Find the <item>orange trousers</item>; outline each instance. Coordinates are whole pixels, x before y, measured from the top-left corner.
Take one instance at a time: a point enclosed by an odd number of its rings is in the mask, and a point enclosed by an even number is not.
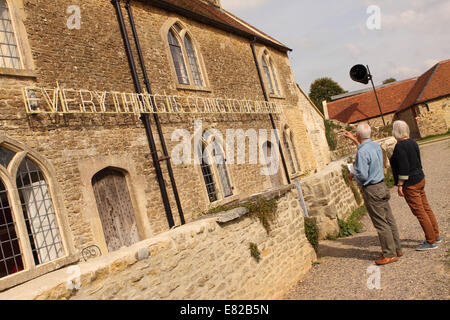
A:
[[[425,237],[428,243],[435,244],[436,238],[440,237],[438,224],[435,216],[427,200],[424,188],[425,188],[425,178],[422,181],[415,185],[406,187],[403,191],[404,193],[405,199],[412,212],[417,218],[425,234]]]

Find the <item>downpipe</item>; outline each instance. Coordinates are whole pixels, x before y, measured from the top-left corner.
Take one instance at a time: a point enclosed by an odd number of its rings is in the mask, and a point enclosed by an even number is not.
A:
[[[175,225],[165,184],[156,150],[156,147],[151,127],[148,114],[141,114],[140,118],[144,125],[150,149],[150,151],[158,182],[169,226],[171,229]],[[128,35],[122,13],[122,10],[120,4],[120,0],[111,0],[111,2],[115,8],[118,21],[123,41],[128,60],[131,73],[135,87],[136,93],[141,94],[143,93],[139,80],[135,63]]]

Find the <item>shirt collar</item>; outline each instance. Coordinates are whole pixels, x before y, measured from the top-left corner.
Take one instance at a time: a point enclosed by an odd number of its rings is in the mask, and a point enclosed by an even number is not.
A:
[[[358,144],[358,149],[362,148],[363,146],[373,141],[370,139],[368,139],[366,140],[359,145]]]

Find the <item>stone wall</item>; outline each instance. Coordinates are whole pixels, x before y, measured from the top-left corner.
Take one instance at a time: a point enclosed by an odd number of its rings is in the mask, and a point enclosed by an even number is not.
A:
[[[80,277],[73,280],[74,285],[81,283],[79,290],[68,290],[66,282],[72,273],[68,268],[57,271],[9,290],[0,294],[0,299],[179,299],[207,300],[212,299],[278,299],[309,270],[316,257],[315,252],[305,237],[304,226],[304,215],[298,203],[298,192],[292,185],[275,191],[257,195],[269,199],[276,199],[277,205],[276,217],[268,234],[257,217],[250,216],[243,210],[234,211],[234,215],[228,212],[201,219],[105,256],[79,263]],[[258,263],[250,252],[249,243],[255,243],[261,254],[261,259]]]
[[[432,135],[437,135],[447,133],[450,129],[450,97],[446,97],[444,98],[430,101],[425,104],[421,104],[416,107],[418,111],[418,117],[416,117],[416,121],[419,128],[420,134],[422,138]]]
[[[357,202],[351,188],[346,183],[343,177],[342,170],[342,165],[348,164],[348,158],[343,159],[330,163],[326,169],[301,181],[302,189],[310,218],[315,222],[319,229],[319,239],[326,239],[328,235],[337,235],[339,232],[338,218],[344,220],[349,217],[354,210],[363,204]]]

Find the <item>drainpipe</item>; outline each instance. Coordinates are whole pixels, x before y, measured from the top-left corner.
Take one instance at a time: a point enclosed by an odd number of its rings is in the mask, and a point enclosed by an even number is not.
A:
[[[251,44],[252,51],[259,77],[265,100],[268,102],[269,101],[266,89],[265,88],[259,64],[256,53],[255,47],[254,45],[256,41],[256,36]],[[287,180],[290,185],[291,182],[286,163],[276,128],[273,116],[274,115],[270,114],[270,118],[272,126],[275,130],[276,134],[276,138],[279,146],[279,149],[283,165]],[[308,210],[304,199],[300,179],[295,177],[294,182],[299,194],[299,203],[304,212],[305,216],[309,218]]]
[[[285,159],[280,141],[278,134],[278,133],[272,113],[269,114],[272,126],[275,131],[275,133],[276,141],[279,147],[279,150],[285,174],[288,184],[291,184],[291,182]],[[256,36],[253,41],[251,43],[251,47],[258,74],[263,93],[266,102],[269,102],[269,100],[265,87],[258,60],[257,57],[255,47],[254,45],[256,41]]]
[[[163,158],[159,161],[166,161],[167,168],[171,183],[178,211],[180,218],[181,224],[185,225],[185,221],[183,211],[176,184],[170,159],[162,130],[161,125],[158,114],[154,113],[153,115],[159,136],[160,141],[163,153]],[[143,75],[144,79],[144,83],[147,91],[150,97],[153,107],[155,106],[155,102],[152,93],[151,87],[146,68],[139,39],[134,20],[132,9],[130,4],[130,0],[127,0],[125,7],[128,13],[130,23],[139,59],[140,65]]]
[[[141,114],[140,120],[141,119],[145,128],[150,150],[158,181],[169,226],[171,229],[175,224],[173,218],[169,200],[157,153],[154,139],[149,119],[148,114]],[[139,94],[143,93],[139,80],[134,59],[132,52],[131,47],[121,9],[120,0],[111,0],[111,2],[115,7],[120,29],[124,44],[136,92]]]

